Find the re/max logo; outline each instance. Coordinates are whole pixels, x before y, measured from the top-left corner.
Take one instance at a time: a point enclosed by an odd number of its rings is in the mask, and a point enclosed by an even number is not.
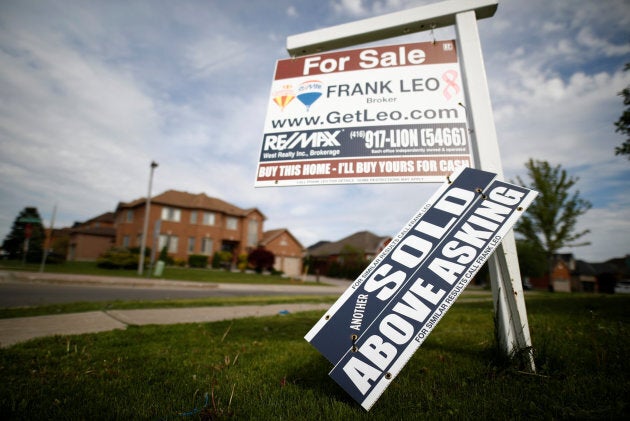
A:
[[[278,134],[267,134],[264,139],[263,150],[267,151],[271,150],[280,151],[287,149],[313,147],[319,148],[326,147],[337,147],[341,146],[337,138],[341,130],[334,131],[324,131],[302,132],[298,132]]]

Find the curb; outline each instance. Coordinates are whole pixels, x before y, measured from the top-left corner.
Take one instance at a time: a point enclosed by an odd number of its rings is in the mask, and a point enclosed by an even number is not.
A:
[[[15,344],[42,337],[61,335],[73,335],[104,332],[115,330],[124,330],[128,326],[161,325],[188,323],[201,323],[252,317],[279,315],[315,310],[327,310],[331,304],[300,304],[280,304],[256,306],[201,307],[170,309],[150,309],[95,311],[91,312],[4,319],[0,319],[0,348],[5,348]]]

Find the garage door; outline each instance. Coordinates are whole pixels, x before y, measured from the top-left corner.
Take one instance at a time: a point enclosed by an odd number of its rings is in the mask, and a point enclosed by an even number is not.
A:
[[[282,271],[285,275],[293,277],[297,277],[301,276],[301,269],[302,265],[301,258],[297,257],[288,257],[276,256],[276,269]]]

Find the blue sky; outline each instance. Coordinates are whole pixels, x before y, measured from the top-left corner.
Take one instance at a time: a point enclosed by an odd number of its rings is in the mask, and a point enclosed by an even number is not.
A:
[[[397,0],[251,1],[98,1],[4,0],[0,4],[0,240],[6,236],[16,215],[26,206],[36,206],[48,226],[54,205],[58,205],[55,226],[67,226],[115,209],[117,203],[146,196],[150,161],[156,160],[153,195],[171,189],[213,195],[243,208],[258,207],[267,217],[265,229],[288,228],[305,247],[321,240],[336,240],[363,229],[382,235],[394,235],[439,186],[435,184],[311,186],[254,189],[253,185],[275,62],[288,57],[285,48],[286,36],[432,3],[428,1]],[[593,208],[579,220],[579,228],[590,228],[590,246],[566,250],[585,260],[600,261],[630,253],[630,160],[614,155],[614,148],[623,141],[613,125],[624,108],[617,93],[630,83],[630,72],[623,72],[623,64],[630,61],[630,13],[627,0],[527,1],[500,1],[496,16],[478,22],[506,179],[525,175],[524,163],[531,157],[560,165],[581,180],[576,185],[583,197],[593,202]],[[429,41],[433,36],[427,32],[386,40],[388,44]],[[436,39],[454,39],[452,27],[434,30]]]

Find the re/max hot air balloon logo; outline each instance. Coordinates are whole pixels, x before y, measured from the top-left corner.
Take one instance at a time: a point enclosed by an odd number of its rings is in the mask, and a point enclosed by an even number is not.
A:
[[[309,80],[299,84],[296,90],[294,90],[292,85],[282,85],[281,89],[278,90],[273,93],[273,101],[280,107],[282,111],[296,98],[305,106],[307,111],[309,111],[311,106],[322,96],[324,85],[321,81],[315,80]]]

